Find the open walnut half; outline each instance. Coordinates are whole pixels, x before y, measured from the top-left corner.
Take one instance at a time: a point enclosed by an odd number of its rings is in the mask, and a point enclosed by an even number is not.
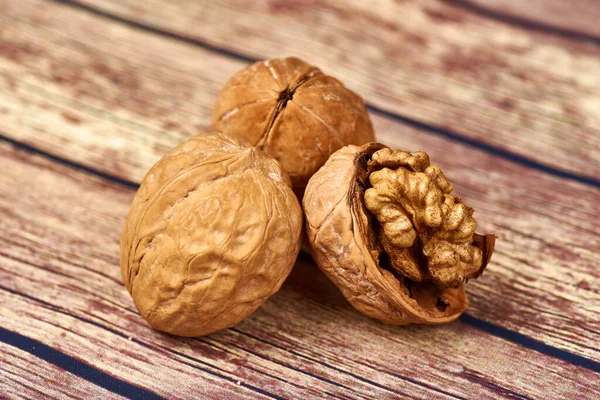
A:
[[[463,204],[460,198],[452,196],[453,186],[438,167],[430,164],[429,156],[423,152],[412,153],[392,149],[377,143],[370,143],[363,146],[347,146],[334,153],[328,161],[309,181],[303,201],[307,223],[306,227],[312,254],[320,268],[340,289],[353,306],[365,314],[391,324],[427,323],[436,324],[448,322],[457,318],[469,305],[462,284],[469,279],[478,277],[488,263],[494,248],[495,236],[475,234],[476,222],[473,218],[473,209]]]

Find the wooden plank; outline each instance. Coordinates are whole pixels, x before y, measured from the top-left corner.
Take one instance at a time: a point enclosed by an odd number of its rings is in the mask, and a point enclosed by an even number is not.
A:
[[[255,387],[249,388],[235,383],[238,378],[225,375],[228,379],[219,377],[222,372],[199,361],[191,362],[177,353],[177,348],[173,347],[168,351],[162,351],[151,348],[149,343],[132,343],[127,336],[117,335],[105,329],[57,311],[56,307],[50,310],[33,301],[29,301],[18,295],[0,290],[0,296],[8,311],[0,316],[0,324],[8,330],[26,332],[26,335],[71,356],[83,359],[86,363],[97,367],[118,378],[148,389],[167,398],[187,398],[191,395],[214,397],[221,395],[238,399],[252,396],[263,399],[273,398]],[[64,293],[67,297],[76,297],[73,291]],[[48,294],[49,291],[38,288],[38,293]],[[62,305],[69,306],[67,298]]]
[[[22,2],[23,21],[10,21],[2,35],[4,46],[17,56],[0,58],[0,66],[5,72],[5,90],[0,90],[0,106],[5,108],[1,129],[11,137],[104,172],[137,182],[160,154],[183,140],[209,120],[211,103],[220,83],[243,63],[184,44],[140,32],[50,3]],[[389,144],[412,150],[426,149],[456,185],[456,192],[475,208],[482,230],[494,232],[499,236],[498,247],[491,266],[483,277],[469,285],[472,315],[595,360],[600,360],[598,345],[599,293],[594,283],[598,278],[599,227],[594,222],[599,210],[599,191],[543,174],[375,115],[374,123],[381,138]],[[168,108],[163,104],[180,105]],[[135,99],[145,99],[143,105]]]
[[[243,384],[284,397],[313,397],[321,394],[345,398],[459,398],[538,397],[543,392],[564,397],[579,395],[590,398],[600,395],[600,383],[595,372],[530,350],[482,332],[459,322],[440,327],[415,326],[402,328],[383,325],[364,316],[352,309],[333,285],[311,264],[301,261],[281,290],[248,319],[234,328],[199,339],[177,338],[151,330],[135,312],[132,301],[119,280],[117,239],[124,214],[133,191],[1,144],[0,159],[7,169],[0,180],[0,190],[7,195],[0,199],[0,209],[4,216],[0,262],[0,299],[6,311],[0,315],[0,326],[20,332],[105,371],[172,398],[220,390],[220,397],[239,395],[260,397]],[[237,378],[243,383],[236,392],[229,390]],[[21,185],[25,176],[30,184]],[[18,184],[23,190],[12,190]]]
[[[159,38],[153,38],[117,24],[110,24],[87,15],[52,3],[26,0],[6,9],[2,17],[0,36],[0,112],[2,133],[16,139],[26,141],[36,136],[36,144],[59,155],[76,155],[74,160],[117,175],[124,179],[139,181],[147,169],[162,154],[198,131],[207,129],[210,121],[210,111],[221,85],[245,63],[231,62],[223,57],[212,59],[213,53]],[[13,14],[21,16],[19,20],[10,19]],[[131,36],[132,42],[121,39]]]
[[[95,385],[52,364],[42,360],[24,351],[0,342],[0,395],[7,399],[71,398],[76,399],[109,398],[118,400],[125,398]]]
[[[225,2],[182,0],[165,3],[159,0],[144,1],[68,0],[72,4],[82,4],[146,25],[256,59],[269,58],[292,54],[307,59],[340,78],[375,106],[494,146],[535,160],[543,164],[597,178],[600,174],[600,121],[598,93],[600,89],[600,47],[593,43],[582,43],[509,24],[437,0],[385,1],[376,7],[360,0],[341,2],[330,0],[292,4],[286,0],[256,1],[231,0]]]
[[[459,0],[455,3],[468,6],[477,6],[472,10],[491,15],[496,15],[500,18],[504,16],[525,22],[531,22],[540,27],[544,26],[600,39],[600,9],[596,0],[572,0],[568,1],[558,0],[529,0],[525,6],[519,0]]]

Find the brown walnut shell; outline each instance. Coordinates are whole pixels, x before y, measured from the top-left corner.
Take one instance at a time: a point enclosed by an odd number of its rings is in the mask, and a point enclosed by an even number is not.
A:
[[[428,154],[421,152],[412,153],[391,149],[379,143],[370,143],[360,147],[347,146],[334,153],[328,161],[309,181],[303,201],[308,239],[311,246],[311,253],[320,268],[338,287],[353,306],[365,314],[387,323],[399,325],[414,323],[439,324],[454,320],[467,308],[468,303],[463,284],[466,280],[479,276],[489,261],[493,250],[495,239],[494,235],[479,235],[475,233],[476,223],[472,216],[473,210],[451,194],[453,188],[438,167],[430,164]]]
[[[122,278],[142,317],[155,329],[182,336],[200,336],[235,325],[253,312],[270,296],[277,291],[292,269],[300,248],[300,235],[302,227],[302,212],[288,176],[276,161],[256,148],[248,147],[223,134],[205,134],[192,138],[168,153],[149,170],[134,198],[121,237],[121,266]]]
[[[297,58],[291,57],[257,62],[238,72],[228,81],[218,96],[213,113],[212,128],[230,135],[244,142],[259,148],[277,159],[289,174],[296,193],[302,193],[309,179],[326,161],[333,152],[348,144],[361,145],[375,140],[373,128],[363,99],[332,77],[324,74],[321,70]]]

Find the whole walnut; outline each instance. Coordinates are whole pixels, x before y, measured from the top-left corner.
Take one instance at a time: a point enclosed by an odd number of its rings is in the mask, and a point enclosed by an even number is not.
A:
[[[412,153],[391,149],[379,143],[370,143],[360,147],[347,146],[333,154],[328,161],[309,181],[303,201],[307,233],[312,255],[321,269],[340,289],[353,306],[367,315],[387,323],[400,325],[411,323],[439,324],[454,320],[467,308],[468,304],[463,283],[480,275],[490,259],[496,238],[492,235],[478,235],[472,209],[451,194],[453,187],[438,167],[430,164],[428,155],[423,152]]]
[[[346,87],[336,79],[323,73],[317,68],[297,58],[292,57],[257,62],[238,72],[228,81],[220,93],[213,111],[212,128],[230,135],[244,142],[257,147],[277,159],[290,176],[295,191],[301,195],[309,179],[326,161],[333,152],[348,144],[361,145],[375,140],[373,128],[363,99]]]
[[[277,291],[292,269],[300,248],[300,235],[302,227],[302,212],[288,176],[277,162],[256,148],[244,146],[238,141],[223,134],[212,133],[194,137],[168,153],[149,170],[133,200],[121,238],[121,266],[122,278],[142,317],[155,329],[182,336],[200,336],[235,325],[257,309],[267,298]]]

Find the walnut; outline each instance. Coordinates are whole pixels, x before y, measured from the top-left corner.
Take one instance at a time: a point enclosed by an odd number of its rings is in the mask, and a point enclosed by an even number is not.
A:
[[[278,160],[290,176],[294,188],[298,194],[302,193],[309,179],[326,161],[333,152],[348,144],[360,145],[375,140],[373,129],[363,99],[332,77],[325,74],[318,69],[297,58],[284,58],[257,62],[235,74],[227,83],[219,95],[213,113],[212,129],[226,133],[266,152]]]
[[[333,154],[328,161],[309,181],[303,201],[306,220],[306,229],[313,256],[319,266],[338,287],[354,307],[368,315],[388,323],[399,325],[413,323],[439,324],[455,320],[469,305],[462,284],[469,279],[478,277],[489,262],[494,246],[495,236],[475,234],[476,222],[473,216],[473,209],[463,204],[460,198],[452,196],[453,186],[438,167],[430,164],[429,156],[423,152],[412,153],[392,149],[377,143],[370,143],[360,147],[347,146]]]
[[[121,236],[121,266],[122,278],[142,317],[155,329],[182,336],[200,336],[235,325],[257,309],[268,297],[277,291],[291,270],[300,248],[300,235],[302,227],[302,212],[288,176],[277,162],[256,148],[248,147],[225,135],[212,133],[195,137],[169,152],[149,170],[135,196]]]

